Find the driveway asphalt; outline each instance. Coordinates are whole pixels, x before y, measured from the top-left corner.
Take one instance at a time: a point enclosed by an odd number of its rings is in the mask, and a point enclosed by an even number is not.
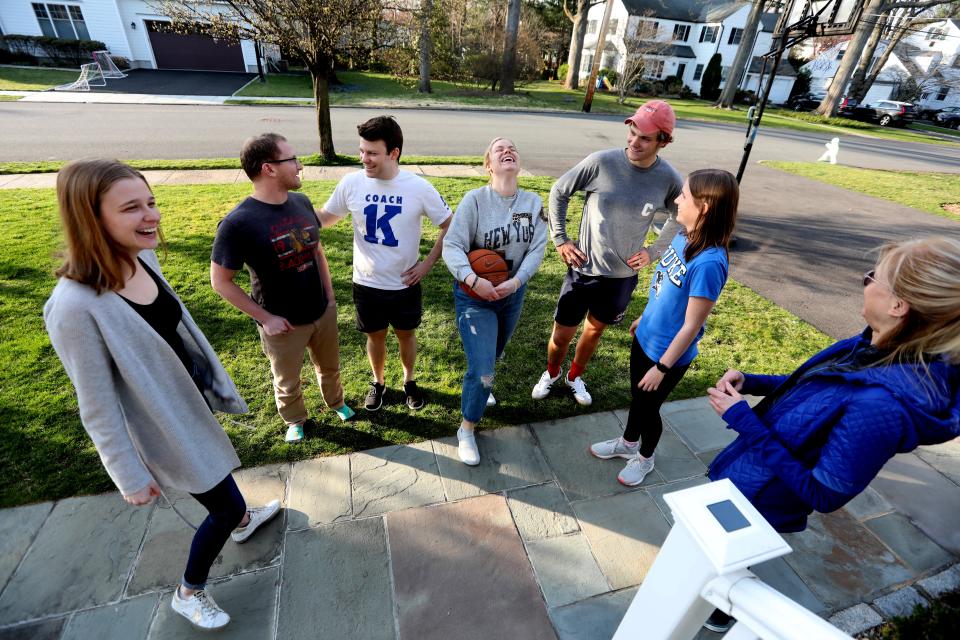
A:
[[[127,78],[105,80],[107,85],[100,87],[91,87],[91,92],[104,93],[116,93],[162,95],[206,96],[211,95],[231,95],[257,76],[256,74],[242,73],[181,70],[156,70],[139,69],[126,71]]]

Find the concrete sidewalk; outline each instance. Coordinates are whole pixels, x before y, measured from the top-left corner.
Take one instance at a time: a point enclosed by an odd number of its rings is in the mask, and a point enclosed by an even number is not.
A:
[[[250,183],[242,169],[231,169],[189,170],[148,170],[142,171],[151,186],[163,185],[215,184]],[[421,165],[401,164],[402,169],[426,177],[487,177],[483,167],[475,165]],[[35,173],[33,174],[0,174],[0,189],[39,188],[55,188],[57,173]],[[303,167],[302,176],[306,181],[327,180],[339,180],[345,175],[360,170],[360,165],[323,167],[309,166]],[[527,178],[533,174],[523,168],[519,175]]]
[[[629,489],[615,482],[622,461],[597,461],[585,451],[589,443],[621,434],[626,412],[609,412],[482,432],[478,439],[484,461],[473,469],[458,462],[455,437],[240,471],[236,477],[251,505],[282,496],[285,510],[245,545],[228,544],[213,567],[211,592],[234,619],[218,638],[283,639],[313,638],[406,640],[503,638],[576,640],[610,638],[670,529],[671,519],[663,494],[705,482],[705,467],[732,436],[702,397],[664,405],[665,432],[657,453],[657,467],[641,488]],[[169,609],[170,592],[181,574],[192,532],[169,507],[132,508],[112,493],[0,510],[0,640],[193,638],[201,635]],[[812,518],[807,532],[785,536],[795,553],[753,568],[758,575],[788,596],[853,634],[960,584],[960,441],[896,457],[867,491],[837,513]],[[187,496],[171,497],[194,524],[203,517],[203,509]],[[705,630],[697,637],[718,638]]]

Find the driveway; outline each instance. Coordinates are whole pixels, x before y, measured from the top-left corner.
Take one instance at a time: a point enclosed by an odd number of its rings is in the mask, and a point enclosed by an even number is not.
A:
[[[104,87],[91,87],[91,91],[105,93],[126,93],[135,94],[205,96],[214,95],[231,95],[256,76],[256,74],[244,73],[181,70],[159,70],[138,69],[126,71],[128,77],[120,79],[107,79]]]

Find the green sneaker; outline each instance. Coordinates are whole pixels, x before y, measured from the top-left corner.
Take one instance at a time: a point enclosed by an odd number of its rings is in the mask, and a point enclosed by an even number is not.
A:
[[[301,441],[304,437],[304,428],[303,423],[289,424],[285,437],[285,441],[289,443],[295,443]]]
[[[350,420],[356,415],[354,411],[348,406],[344,404],[343,406],[339,408],[334,410],[335,412],[342,422],[345,422]]]

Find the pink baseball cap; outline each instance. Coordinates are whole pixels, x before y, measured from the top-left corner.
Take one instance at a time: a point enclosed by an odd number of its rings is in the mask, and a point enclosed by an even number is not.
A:
[[[640,132],[650,132],[656,129],[671,137],[676,121],[676,117],[672,108],[667,102],[660,100],[650,100],[637,109],[634,115],[624,121],[625,124],[633,124]]]

